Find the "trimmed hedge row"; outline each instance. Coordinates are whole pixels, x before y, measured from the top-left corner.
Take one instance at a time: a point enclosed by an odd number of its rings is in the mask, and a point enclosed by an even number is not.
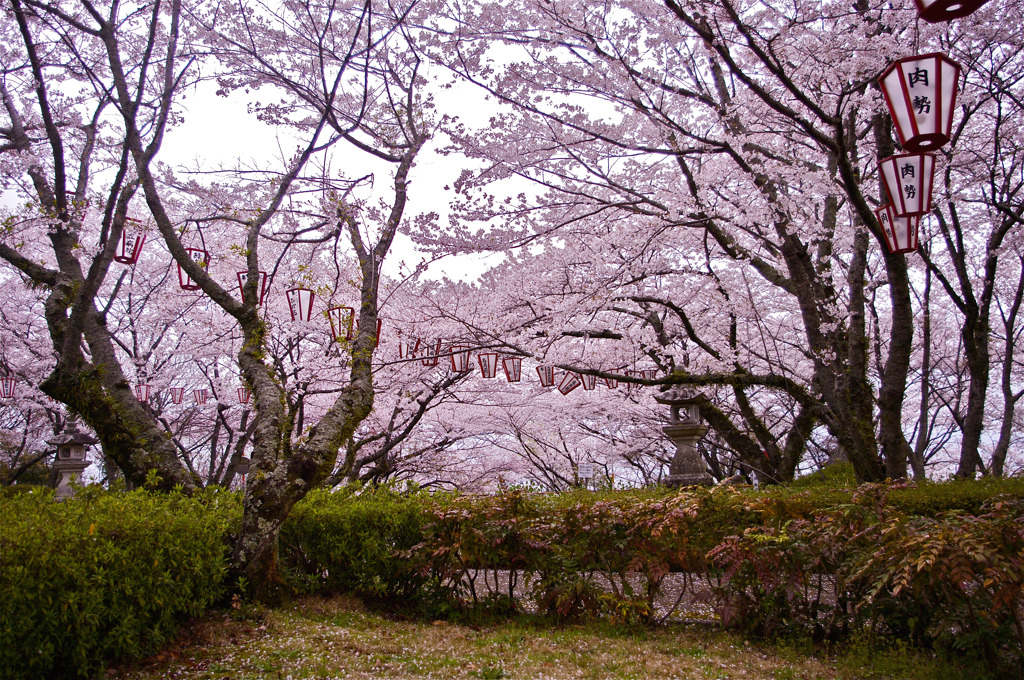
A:
[[[284,529],[283,556],[311,589],[410,599],[436,616],[451,608],[494,608],[514,611],[516,580],[527,583],[539,609],[563,616],[605,616],[616,621],[650,621],[666,575],[676,572],[691,590],[697,578],[710,591],[710,602],[726,625],[763,633],[802,631],[819,639],[838,639],[860,630],[886,632],[921,643],[964,645],[983,651],[994,668],[1024,660],[1024,480],[994,482],[870,485],[856,489],[774,490],[762,493],[731,487],[669,491],[539,494],[508,488],[493,496],[403,496],[387,489],[344,494],[316,493],[298,505]]]
[[[47,678],[94,677],[113,660],[140,657],[155,650],[173,636],[181,619],[199,615],[222,595],[227,553],[225,537],[230,523],[239,516],[238,500],[228,494],[208,493],[192,499],[179,494],[157,495],[144,492],[118,493],[83,490],[75,499],[56,503],[50,491],[37,491],[0,498],[0,667],[5,678]]]

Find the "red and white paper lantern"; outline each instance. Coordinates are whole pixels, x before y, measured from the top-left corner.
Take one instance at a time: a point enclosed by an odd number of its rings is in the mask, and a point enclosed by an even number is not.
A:
[[[336,341],[351,340],[352,336],[354,313],[354,309],[350,307],[334,307],[327,310],[327,315],[331,325],[332,335]]]
[[[507,356],[502,358],[502,364],[508,383],[515,383],[520,382],[521,378],[522,358],[515,356]]]
[[[434,343],[428,342],[425,343],[426,346],[424,351],[425,353],[421,360],[422,366],[433,367],[438,366],[441,352],[442,340],[438,339]]]
[[[171,399],[173,404],[182,404],[185,388],[181,387],[170,387],[169,390],[171,394]]]
[[[148,402],[150,396],[150,392],[151,386],[148,384],[139,384],[134,387],[136,397],[138,401],[143,403]]]
[[[657,377],[657,369],[643,369],[638,372],[638,376],[646,380],[655,380]]]
[[[557,388],[562,395],[567,395],[581,385],[581,382],[577,374],[570,372],[566,372],[564,375]]]
[[[400,331],[398,344],[399,356],[400,359],[405,360],[414,359],[416,356],[420,346],[420,339],[416,338],[411,338],[403,336]]]
[[[115,254],[113,259],[117,262],[129,265],[135,264],[137,261],[146,238],[145,232],[143,231],[139,222],[130,218],[127,218],[121,233],[121,237]]]
[[[306,322],[310,320],[312,315],[313,304],[315,296],[312,290],[305,288],[295,288],[287,290],[286,295],[290,310],[292,322],[296,320]]]
[[[1,379],[0,380],[0,396],[4,399],[12,399],[14,396],[16,383],[16,379],[12,377],[6,377]]]
[[[201,405],[205,405],[207,401],[207,395],[208,393],[206,389],[193,389],[194,398],[197,404]]]
[[[543,387],[550,387],[554,386],[555,379],[554,366],[548,365],[542,365],[537,367],[537,371],[539,376],[540,382]]]
[[[478,354],[478,362],[480,366],[482,377],[487,378],[492,378],[496,377],[499,363],[499,354],[496,352],[482,352]]]
[[[879,84],[904,150],[909,153],[919,153],[936,149],[949,142],[952,134],[952,122],[960,75],[960,65],[938,53],[899,59],[889,66],[879,79]]]
[[[250,394],[249,390],[245,387],[238,387],[237,390],[238,400],[240,404],[248,404],[250,399]]]
[[[207,266],[209,258],[208,252],[202,249],[186,248],[186,252],[191,260],[199,266],[203,267]],[[189,291],[196,291],[200,290],[199,284],[192,280],[179,264],[178,266],[179,284],[182,289]]]
[[[263,271],[259,271],[259,282],[257,288],[257,298],[256,306],[262,306],[266,291],[267,277],[267,273]],[[246,303],[245,294],[245,287],[248,277],[248,271],[237,272],[238,281],[241,293],[241,297],[244,305]]]
[[[589,391],[594,390],[596,386],[596,376],[580,373],[578,376],[585,391]]]
[[[875,210],[876,216],[882,229],[888,249],[893,254],[913,252],[917,250],[919,245],[919,216],[897,216],[891,204],[887,204]]]
[[[604,378],[603,380],[607,388],[611,389],[615,389],[618,387],[619,381],[613,378]]]
[[[915,0],[920,17],[930,23],[938,23],[968,16],[985,4],[989,0]]]
[[[902,154],[882,160],[879,164],[881,178],[896,215],[901,217],[927,214],[931,209],[932,188],[935,163],[935,157],[930,154]]]
[[[450,353],[451,371],[462,373],[470,371],[470,347],[466,345],[452,345],[450,348]]]

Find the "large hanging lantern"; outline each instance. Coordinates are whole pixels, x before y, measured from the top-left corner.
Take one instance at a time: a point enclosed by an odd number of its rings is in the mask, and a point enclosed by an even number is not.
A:
[[[896,215],[891,204],[887,204],[875,210],[876,216],[882,229],[888,249],[893,254],[913,252],[917,250],[919,245],[919,236],[918,232],[920,217],[916,216],[901,217]]]
[[[172,404],[182,404],[185,388],[181,387],[170,387],[169,390],[171,394]]]
[[[266,291],[267,277],[267,273],[263,271],[259,271],[259,282],[257,288],[258,289],[256,306],[262,306]],[[248,277],[248,271],[237,272],[237,275],[243,304],[246,304],[245,295],[245,287]]]
[[[245,387],[237,387],[238,402],[241,404],[248,404],[250,399],[250,394],[249,390]]]
[[[441,352],[442,340],[437,339],[432,349],[429,342],[426,343],[425,354],[421,359],[422,366],[433,367],[438,366]]]
[[[467,345],[452,345],[450,348],[450,359],[452,371],[460,373],[468,372],[470,369],[470,347]]]
[[[144,403],[149,401],[151,386],[148,384],[140,384],[135,386],[134,390],[138,401]]]
[[[305,322],[311,320],[313,304],[315,296],[312,290],[304,288],[294,288],[288,290],[286,294],[291,314],[292,321],[298,320]]]
[[[127,217],[121,233],[119,244],[113,259],[117,262],[129,265],[136,263],[141,252],[146,236],[139,222]]]
[[[904,150],[910,154],[934,150],[949,142],[952,134],[952,121],[960,75],[960,65],[938,53],[899,59],[889,66],[879,79],[879,84]]]
[[[515,383],[520,382],[521,376],[522,358],[515,356],[507,356],[502,359],[502,365],[508,381],[510,383]]]
[[[0,396],[4,399],[12,399],[14,396],[16,383],[16,379],[12,377],[6,377],[1,379],[0,380]]]
[[[603,380],[607,388],[611,389],[615,389],[618,387],[619,381],[613,378],[604,378]]]
[[[542,365],[537,367],[537,371],[539,376],[540,382],[543,387],[552,387],[555,381],[554,376],[554,366],[548,365]]]
[[[208,393],[206,389],[193,389],[194,398],[197,404],[201,405],[205,405],[207,401],[207,395]]]
[[[327,310],[327,315],[331,325],[332,333],[332,337],[339,342],[343,340],[351,340],[353,327],[354,309],[350,307],[335,307]]]
[[[582,374],[581,372],[578,376],[585,391],[589,391],[594,390],[596,386],[596,376],[587,374]]]
[[[483,352],[478,354],[478,361],[481,371],[483,378],[492,378],[496,377],[499,363],[499,354],[496,352]]]
[[[420,339],[403,336],[399,332],[399,340],[398,344],[399,356],[400,360],[406,360],[415,359],[415,358],[420,346]]]
[[[201,267],[207,266],[209,258],[208,252],[202,249],[185,248],[188,258]],[[182,289],[189,291],[196,291],[200,290],[199,284],[192,280],[179,264],[178,266],[179,284]]]
[[[564,375],[557,388],[562,395],[567,395],[581,385],[581,382],[577,374],[570,372],[566,372]]]
[[[935,160],[932,154],[901,154],[882,160],[879,165],[881,179],[890,198],[896,216],[909,216],[927,214],[931,209],[932,188]]]
[[[947,21],[968,16],[985,4],[989,0],[915,0],[920,17],[926,21],[932,23]]]

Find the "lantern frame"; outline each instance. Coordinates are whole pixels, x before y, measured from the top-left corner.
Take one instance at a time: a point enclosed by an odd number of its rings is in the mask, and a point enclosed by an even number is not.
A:
[[[238,400],[240,404],[248,404],[250,399],[251,395],[249,391],[246,387],[238,387],[237,392]]]
[[[617,389],[619,383],[618,379],[605,377],[603,380],[605,384],[608,389]]]
[[[897,216],[891,204],[887,204],[874,211],[885,239],[886,245],[890,253],[897,254],[915,252],[919,246],[919,216]]]
[[[522,357],[514,356],[506,356],[502,358],[502,366],[506,376],[508,383],[517,383],[521,381]]]
[[[884,159],[878,163],[880,178],[893,207],[895,214],[901,217],[927,214],[931,209],[932,193],[935,165],[935,156],[931,154],[901,154]],[[914,182],[904,181],[908,174],[913,178]]]
[[[184,248],[190,260],[205,268],[209,263],[209,254],[206,250],[194,248]],[[190,278],[188,274],[184,271],[179,262],[178,266],[179,284],[182,289],[188,291],[197,291],[201,290],[201,286],[196,282]]]
[[[382,319],[378,318],[376,322],[376,329],[377,331],[374,337],[374,346],[379,344],[382,331]],[[358,332],[360,326],[357,318],[356,323],[356,331]]]
[[[116,252],[113,258],[116,262],[127,265],[132,265],[136,263],[147,236],[147,234],[141,228],[141,223],[131,218],[126,218],[125,223],[122,227],[121,235]],[[129,243],[129,234],[131,234],[132,241]],[[132,224],[132,228],[128,229],[129,223]]]
[[[350,307],[339,306],[327,309],[326,314],[330,323],[332,332],[332,337],[338,342],[345,340],[351,340],[353,333],[353,322],[355,310]],[[344,317],[347,311],[347,321]],[[341,335],[344,330],[344,336]]]
[[[260,281],[259,285],[257,301],[255,306],[262,306],[267,288],[267,273],[262,270],[258,272]],[[237,272],[237,276],[243,305],[246,304],[245,293],[245,286],[248,276],[248,271]]]
[[[478,362],[481,370],[482,377],[487,378],[495,378],[497,374],[498,370],[500,355],[496,352],[482,352],[477,355]]]
[[[578,375],[574,372],[566,371],[557,388],[562,395],[567,395],[582,385],[582,383]]]
[[[208,390],[204,388],[199,389],[194,389],[193,392],[194,398],[197,404],[201,405],[205,405],[207,403],[208,395]]]
[[[428,354],[420,358],[422,365],[428,367],[435,367],[439,365],[440,357],[442,350],[443,340],[439,339],[434,342],[433,354],[431,354],[430,341],[425,342],[426,346],[425,350]]]
[[[177,405],[182,403],[185,390],[185,387],[170,387],[169,390],[170,390],[172,403]]]
[[[289,306],[292,321],[308,322],[312,316],[312,311],[315,298],[315,293],[311,289],[300,287],[286,290],[286,296]]]
[[[449,346],[450,355],[451,371],[459,373],[465,373],[471,371],[470,360],[470,354],[471,346],[459,344]]]
[[[920,153],[937,149],[948,143],[952,135],[952,125],[961,71],[959,64],[939,52],[900,59],[892,63],[881,75],[878,82],[898,135],[902,148],[909,153]]]
[[[915,0],[920,18],[930,23],[946,22],[972,14],[989,0],[934,0],[930,2],[923,0]]]
[[[555,380],[555,367],[551,365],[541,365],[536,367],[536,368],[540,381],[542,387],[550,387],[554,386]]]
[[[147,384],[137,384],[134,389],[135,395],[137,399],[140,403],[144,403],[148,402],[150,397],[151,385]]]
[[[579,373],[578,376],[585,391],[591,391],[595,389],[596,385],[597,377],[593,375],[589,374]]]
[[[0,378],[0,398],[7,399],[12,399],[14,396],[17,379],[13,377]]]

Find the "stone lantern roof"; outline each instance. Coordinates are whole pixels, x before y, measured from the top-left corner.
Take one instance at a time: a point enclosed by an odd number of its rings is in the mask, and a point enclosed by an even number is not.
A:
[[[65,426],[61,433],[50,439],[46,440],[47,443],[59,448],[71,445],[86,446],[90,446],[98,443],[98,440],[86,433],[79,430],[77,420],[70,420]]]

